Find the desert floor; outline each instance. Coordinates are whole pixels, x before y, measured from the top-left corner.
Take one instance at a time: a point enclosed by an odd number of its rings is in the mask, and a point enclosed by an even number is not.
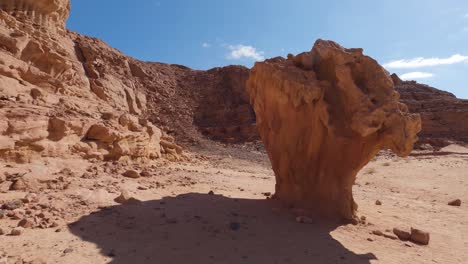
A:
[[[44,212],[57,222],[57,227],[26,229],[20,236],[0,235],[0,263],[228,263],[464,263],[468,262],[468,149],[453,145],[435,153],[416,152],[408,158],[399,158],[383,152],[359,173],[354,190],[355,199],[359,205],[358,216],[366,216],[366,223],[357,225],[332,225],[319,222],[308,224],[296,222],[297,210],[283,208],[265,196],[274,191],[275,180],[266,154],[252,146],[225,146],[212,143],[210,146],[193,150],[189,161],[178,163],[159,161],[154,164],[109,163],[84,161],[79,159],[48,159],[25,165],[0,163],[0,170],[9,174],[24,173],[36,179],[41,189],[38,202],[25,204],[15,211],[20,215],[32,216]],[[428,247],[374,235],[372,231],[390,232],[394,227],[405,228],[415,227],[430,232],[431,240]],[[1,186],[0,203],[24,197],[29,192],[9,191],[5,181]],[[113,202],[122,190],[128,190],[133,196],[142,201],[121,205]],[[125,177],[120,174],[130,168],[147,171],[150,176],[134,179]],[[20,220],[5,216],[0,222],[0,227],[8,233]],[[448,206],[447,202],[457,198],[462,200],[461,207]],[[382,205],[376,205],[376,200],[382,201]]]

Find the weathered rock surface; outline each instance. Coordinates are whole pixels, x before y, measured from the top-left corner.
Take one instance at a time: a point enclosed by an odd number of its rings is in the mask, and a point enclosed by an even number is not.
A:
[[[160,141],[164,133],[147,119],[146,108],[147,103],[145,91],[135,78],[131,78],[133,72],[138,72],[133,59],[127,57],[100,41],[82,36],[65,30],[65,21],[68,16],[70,5],[69,0],[17,1],[2,0],[0,6],[0,159],[24,163],[42,156],[66,156],[76,155],[92,159],[118,160],[122,158],[141,159],[154,159],[166,154],[171,149],[162,149]],[[177,160],[181,157],[179,146],[172,144],[178,148]]]
[[[458,99],[453,94],[433,88],[429,86],[412,81],[401,81],[396,75],[392,75],[397,90],[401,95],[401,101],[406,104],[411,112],[420,113],[422,120],[422,130],[420,134],[421,139],[420,144],[429,143],[435,146],[444,146],[448,140],[457,141],[468,143],[468,100]]]
[[[275,196],[289,205],[310,209],[323,215],[349,219],[353,219],[357,208],[352,195],[352,188],[358,171],[365,165],[383,148],[388,148],[403,157],[410,153],[421,127],[420,115],[409,113],[406,106],[398,102],[399,96],[389,75],[375,60],[362,54],[362,49],[346,49],[331,41],[318,40],[311,51],[294,56],[290,55],[288,59],[278,58],[256,63],[247,82],[247,87],[257,118],[257,127],[269,155],[276,178],[276,192]]]
[[[70,0],[43,0],[39,1],[25,0],[1,0],[0,8],[0,159],[24,163],[42,156],[57,156],[78,155],[90,159],[118,160],[124,158],[138,159],[145,158],[151,159],[166,156],[171,160],[179,160],[184,157],[175,141],[195,144],[202,134],[214,139],[233,142],[255,139],[257,135],[254,116],[245,88],[249,70],[240,66],[232,66],[204,71],[195,71],[183,66],[158,63],[147,63],[133,59],[110,47],[101,40],[80,35],[65,29],[65,23],[70,11]]]

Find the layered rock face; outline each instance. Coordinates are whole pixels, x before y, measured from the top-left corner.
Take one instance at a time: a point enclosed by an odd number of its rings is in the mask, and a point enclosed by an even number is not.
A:
[[[126,157],[134,159],[154,159],[170,153],[177,155],[176,147],[170,148],[170,144],[162,145],[164,140],[171,141],[171,137],[164,137],[162,131],[146,119],[142,113],[146,107],[145,95],[135,86],[131,80],[117,79],[112,76],[109,67],[121,67],[120,71],[131,72],[131,67],[126,57],[104,45],[98,56],[92,52],[99,48],[92,49],[78,43],[93,40],[71,33],[65,34],[64,24],[69,8],[69,2],[56,0],[26,1],[2,1],[0,15],[0,159],[18,162],[25,162],[44,156],[59,156],[64,157],[75,155],[90,158],[116,160]],[[100,57],[110,51],[114,58],[114,65],[106,66],[100,64]]]
[[[276,58],[254,64],[247,86],[257,118],[258,130],[268,152],[276,178],[276,192],[275,197],[288,204],[311,210],[321,215],[349,219],[354,217],[357,206],[353,200],[352,189],[358,171],[365,165],[383,148],[389,148],[402,157],[410,153],[421,127],[420,115],[409,113],[406,106],[400,103],[391,78],[383,68],[373,59],[362,54],[362,49],[346,49],[331,41],[318,40],[311,51],[284,59]]]
[[[401,81],[396,75],[392,75],[397,90],[401,95],[401,101],[408,105],[411,112],[420,113],[422,119],[423,127],[421,134],[420,132],[421,143],[429,143],[434,146],[443,146],[447,144],[447,141],[455,141],[468,142],[468,100],[457,99],[453,94],[433,88],[429,86],[412,81]]]
[[[201,137],[201,132],[210,138],[235,142],[252,139],[256,137],[255,117],[246,94],[245,85],[249,70],[239,66],[232,66],[205,71],[195,71],[183,66],[158,63],[142,62],[127,56],[98,39],[80,35],[65,29],[65,22],[70,10],[69,0],[0,0],[0,159],[19,162],[27,162],[42,156],[81,156],[85,158],[115,160],[124,158],[137,159],[152,159],[164,156],[172,160],[182,159],[181,148],[175,144],[175,139],[183,143],[196,143]]]
[[[249,70],[241,66],[230,66],[222,68],[216,68],[208,71],[203,74],[203,81],[198,81],[206,88],[201,90],[199,95],[201,98],[195,114],[195,124],[205,136],[215,140],[233,143],[257,140],[258,136],[255,123],[255,115],[249,101],[249,97],[245,88],[245,84],[249,76]]]

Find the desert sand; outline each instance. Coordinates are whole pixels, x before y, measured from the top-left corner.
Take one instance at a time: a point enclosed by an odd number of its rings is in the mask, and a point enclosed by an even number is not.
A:
[[[55,178],[64,177],[63,181],[69,183],[66,188],[48,188],[40,194],[38,203],[25,204],[20,210],[30,210],[33,215],[42,212],[51,213],[58,223],[58,227],[43,229],[25,229],[21,236],[1,236],[0,250],[4,256],[0,263],[14,263],[15,259],[43,261],[50,263],[309,263],[466,263],[468,240],[468,212],[464,203],[459,207],[448,206],[448,202],[454,199],[467,200],[468,149],[461,146],[450,146],[442,150],[442,156],[435,153],[415,152],[409,157],[401,159],[383,151],[361,171],[353,188],[355,198],[359,206],[358,215],[366,217],[366,223],[341,225],[321,222],[300,223],[295,220],[302,212],[293,208],[284,208],[265,196],[274,192],[275,179],[266,155],[258,145],[230,146],[212,143],[205,147],[194,149],[190,162],[177,163],[167,162],[154,166],[136,166],[136,170],[148,169],[150,176],[134,179],[125,177],[120,174],[133,166],[80,160],[49,159],[27,166],[4,164],[2,170],[10,172],[28,172]],[[389,234],[394,227],[406,229],[413,227],[430,232],[430,245],[424,246],[372,234],[376,229]],[[131,195],[141,201],[118,205],[113,199],[119,196],[121,190],[128,190]],[[22,199],[28,192],[2,190],[0,200]],[[18,220],[0,220],[2,229],[8,230],[18,225]],[[70,168],[66,175],[60,172],[65,168]],[[118,173],[108,173],[113,167]],[[382,205],[375,205],[378,199]]]

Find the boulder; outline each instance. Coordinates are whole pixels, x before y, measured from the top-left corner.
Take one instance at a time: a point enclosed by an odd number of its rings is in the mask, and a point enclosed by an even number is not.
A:
[[[416,134],[421,130],[421,121],[419,115],[409,113],[406,106],[399,102],[399,94],[395,91],[393,82],[388,73],[373,59],[364,55],[362,49],[346,49],[331,41],[317,40],[311,52],[306,52],[288,59],[277,58],[255,63],[247,83],[247,88],[257,119],[257,128],[268,153],[276,178],[276,197],[287,205],[308,209],[321,215],[335,218],[354,219],[357,206],[353,199],[352,190],[358,171],[366,165],[381,149],[390,149],[398,155],[404,157],[410,153],[417,138]]]

